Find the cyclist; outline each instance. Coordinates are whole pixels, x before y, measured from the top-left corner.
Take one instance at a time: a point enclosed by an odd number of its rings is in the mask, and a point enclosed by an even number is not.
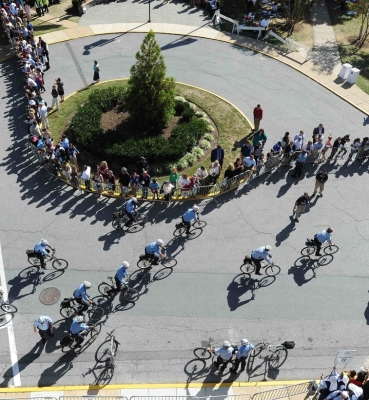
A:
[[[208,351],[215,353],[219,356],[217,358],[214,362],[214,366],[218,369],[221,365],[221,370],[224,371],[226,367],[228,362],[230,361],[235,350],[230,344],[228,341],[224,341],[222,345],[222,347],[216,349],[212,348],[207,348]]]
[[[34,332],[37,333],[37,328],[43,344],[45,344],[47,340],[47,336],[53,337],[54,336],[53,331],[53,323],[51,318],[47,316],[40,315],[35,321],[33,325],[34,329]]]
[[[52,246],[50,245],[46,239],[41,239],[41,241],[36,244],[34,248],[35,256],[39,259],[41,264],[41,268],[46,269],[46,266],[44,258],[47,257],[52,258],[52,256],[49,249],[53,250]]]
[[[72,323],[69,329],[70,333],[77,343],[74,348],[79,348],[81,347],[81,343],[84,341],[85,337],[84,337],[88,332],[89,329],[93,329],[93,327],[91,324],[90,326],[84,323],[84,320],[82,316],[78,316],[74,318]]]
[[[145,247],[145,256],[149,259],[154,259],[153,265],[158,265],[159,259],[164,257],[164,254],[162,254],[162,250],[164,250],[164,242],[161,238],[156,241],[151,243]]]
[[[261,262],[263,259],[268,262],[268,263],[273,264],[272,258],[270,254],[271,249],[272,249],[270,245],[266,245],[268,246],[263,246],[252,251],[251,256],[251,258],[256,267],[255,275],[262,275],[262,273],[260,273],[261,266]]]
[[[129,264],[127,261],[123,261],[121,265],[117,271],[115,275],[116,289],[117,292],[120,292],[123,286],[127,285],[129,278],[128,272],[127,270],[129,266]]]
[[[247,357],[254,348],[255,348],[253,344],[252,344],[246,339],[241,339],[240,344],[242,345],[238,347],[238,348],[236,352],[236,357],[234,366],[230,371],[233,373],[237,373],[237,370],[240,363],[241,363],[241,371],[244,371],[246,366],[246,361]]]
[[[125,207],[126,215],[128,216],[129,220],[126,224],[126,226],[131,226],[135,217],[136,213],[136,209],[138,208],[138,201],[136,197],[132,197],[131,199],[126,202]]]
[[[199,207],[196,205],[195,204],[192,208],[188,209],[184,215],[182,217],[182,221],[186,227],[186,234],[188,235],[190,232],[191,222],[194,218],[196,220],[194,221],[199,221],[199,215],[198,217]]]
[[[316,246],[316,251],[315,255],[318,256],[322,255],[320,253],[320,252],[322,245],[325,241],[329,242],[330,245],[333,245],[332,240],[331,234],[334,231],[332,227],[328,227],[327,229],[319,233],[314,236],[314,242]]]
[[[90,304],[93,304],[93,302],[90,298],[87,293],[87,289],[91,288],[91,283],[87,281],[84,281],[83,283],[79,285],[77,289],[74,291],[73,295],[77,303],[81,305],[79,308],[78,314],[83,314],[88,308]]]

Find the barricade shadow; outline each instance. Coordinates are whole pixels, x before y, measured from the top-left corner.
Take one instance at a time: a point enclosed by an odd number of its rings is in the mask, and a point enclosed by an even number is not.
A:
[[[293,275],[294,281],[298,286],[302,286],[307,283],[311,281],[312,279],[316,278],[316,271],[319,267],[330,264],[334,259],[333,255],[324,255],[316,259],[309,256],[302,256],[297,259],[292,267],[288,271],[288,275]]]
[[[250,274],[239,273],[227,287],[228,294],[227,295],[227,300],[230,311],[234,311],[238,308],[251,302],[255,300],[255,292],[259,289],[269,286],[276,281],[276,276],[265,276],[260,279],[251,278]],[[240,297],[249,296],[244,300],[240,301]]]

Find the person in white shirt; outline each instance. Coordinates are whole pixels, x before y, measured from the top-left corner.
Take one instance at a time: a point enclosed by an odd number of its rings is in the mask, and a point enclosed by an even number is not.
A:
[[[243,161],[243,163],[246,167],[247,169],[251,169],[251,168],[256,166],[256,161],[254,159],[254,155],[250,155],[249,157],[245,157]]]
[[[298,135],[297,133],[294,137],[294,141],[296,141],[298,138],[299,136],[301,139],[302,147],[304,144],[305,138],[304,131],[301,130]]]
[[[196,177],[197,175],[198,179],[203,179],[207,177],[208,175],[208,173],[205,167],[206,166],[201,166],[196,172]]]
[[[91,171],[91,167],[89,166],[84,165],[83,168],[82,174],[81,175],[81,179],[85,181],[85,185],[87,190],[91,190],[90,183]]]
[[[224,371],[229,361],[230,361],[235,350],[230,344],[228,341],[224,341],[221,348],[207,348],[207,350],[214,353],[218,355],[217,359],[216,359],[213,364],[217,370],[220,366],[221,367],[221,371]]]
[[[301,149],[302,147],[302,138],[299,136],[294,142],[295,150],[297,151]]]
[[[38,332],[41,337],[42,343],[44,343],[45,344],[47,340],[47,336],[53,337],[53,323],[51,318],[47,316],[40,315],[35,321],[33,325],[34,329],[34,331],[36,334],[38,329]]]
[[[268,18],[266,17],[265,19],[264,17],[260,23],[260,26],[265,28],[265,30],[268,28],[269,24],[270,23]]]
[[[47,108],[43,101],[40,101],[39,106],[39,111],[41,119],[42,127],[47,129],[49,128],[48,113]]]

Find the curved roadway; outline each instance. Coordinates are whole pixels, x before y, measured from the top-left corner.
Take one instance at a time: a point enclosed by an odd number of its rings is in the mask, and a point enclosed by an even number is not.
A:
[[[313,191],[315,168],[308,166],[304,180],[294,182],[281,171],[255,183],[256,189],[246,187],[219,199],[220,204],[203,202],[202,215],[209,225],[192,241],[171,241],[175,221],[184,211],[187,205],[175,204],[168,209],[160,205],[143,204],[151,223],[139,233],[122,235],[111,228],[111,213],[121,206],[120,200],[103,200],[99,202],[91,195],[78,196],[47,177],[32,160],[25,145],[24,102],[21,92],[20,74],[14,72],[14,59],[1,64],[2,108],[5,112],[2,133],[0,180],[0,239],[10,299],[20,308],[13,321],[22,385],[80,384],[93,382],[92,374],[81,376],[95,365],[94,356],[108,329],[115,328],[122,346],[118,352],[118,367],[111,382],[142,383],[183,382],[188,378],[186,365],[193,357],[192,349],[212,338],[218,344],[226,338],[234,342],[245,336],[253,342],[294,340],[296,345],[281,368],[267,372],[262,364],[249,377],[243,373],[237,379],[244,380],[314,378],[331,366],[338,349],[358,349],[353,367],[364,365],[367,355],[368,288],[367,271],[369,226],[367,220],[367,162],[355,165],[329,165],[330,176],[323,198],[315,198],[311,208],[295,227],[290,217],[294,201],[304,190]],[[261,55],[222,43],[200,39],[185,39],[168,35],[158,35],[157,39],[162,47],[169,74],[179,81],[203,87],[230,100],[249,116],[256,103],[260,102],[265,110],[265,127],[271,145],[287,130],[294,133],[303,128],[309,136],[320,121],[336,135],[348,132],[361,138],[367,133],[362,114],[298,72]],[[58,287],[62,298],[70,296],[78,283],[86,279],[93,283],[92,294],[98,295],[97,284],[115,270],[124,258],[131,261],[131,273],[145,244],[158,236],[169,242],[170,252],[176,256],[178,264],[169,276],[158,274],[141,289],[145,292],[133,308],[109,314],[101,336],[80,357],[63,356],[55,341],[48,344],[43,352],[34,344],[39,340],[32,330],[31,321],[42,312],[58,320],[59,306],[43,306],[39,300],[40,291],[49,287]],[[51,69],[46,75],[47,91],[53,79],[59,76],[65,81],[66,95],[84,86],[84,81],[91,82],[93,59],[99,59],[102,80],[126,77],[143,38],[141,34],[97,36],[51,46]],[[40,278],[21,279],[18,273],[28,266],[24,251],[45,236],[57,247],[59,256],[69,260],[70,266],[62,276],[49,275],[49,270]],[[283,270],[276,279],[267,281],[268,286],[258,288],[258,279],[251,285],[245,283],[238,274],[245,253],[264,244],[272,244],[275,259]],[[341,247],[331,262],[315,270],[316,278],[312,274],[312,264],[297,263],[305,239],[330,224],[336,227],[334,239]],[[0,386],[12,384],[10,349],[4,344],[0,350],[4,379]],[[220,378],[210,374],[198,375],[199,381],[218,382]],[[8,328],[0,330],[2,344],[8,343]],[[58,325],[57,335],[61,337],[66,325]]]

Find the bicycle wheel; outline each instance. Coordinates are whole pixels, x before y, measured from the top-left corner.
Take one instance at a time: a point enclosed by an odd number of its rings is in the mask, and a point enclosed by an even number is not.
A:
[[[16,313],[18,310],[15,306],[10,304],[4,303],[1,306],[1,308],[4,312],[9,313]]]
[[[140,260],[139,260],[137,264],[137,266],[141,269],[147,269],[151,268],[152,263],[151,260],[149,260],[145,258],[144,258]]]
[[[274,276],[279,274],[281,270],[282,269],[278,266],[273,264],[271,265],[269,265],[265,270],[266,275],[270,276]]]
[[[183,226],[178,228],[173,232],[173,236],[178,237],[183,237],[187,236],[186,232],[186,228]]]
[[[112,223],[113,228],[117,229],[118,230],[124,229],[123,228],[124,224],[122,222],[122,218],[117,218],[113,220]]]
[[[41,264],[40,260],[36,257],[34,256],[30,256],[32,257],[28,257],[28,262],[32,265],[40,266]]]
[[[68,262],[66,260],[62,259],[55,259],[52,263],[53,268],[57,270],[65,270],[68,266]]]
[[[265,347],[265,344],[263,343],[258,343],[252,351],[251,353],[251,357],[255,357],[259,355]]]
[[[33,264],[33,266],[25,268],[24,270],[19,273],[19,277],[23,279],[28,279],[30,275],[38,273],[40,269],[40,266],[34,266]]]
[[[250,274],[254,272],[255,271],[255,267],[254,265],[250,263],[246,263],[246,264],[241,265],[240,269],[242,273],[246,274]]]
[[[196,229],[201,229],[207,226],[207,223],[206,222],[201,220],[202,221],[196,221],[191,225]]]
[[[89,320],[93,322],[98,321],[104,316],[105,312],[103,308],[101,307],[93,306],[92,308],[88,310],[88,312]]]
[[[164,268],[172,268],[177,265],[177,260],[176,260],[173,258],[169,257],[165,257],[165,259],[160,263],[162,264]]]
[[[113,291],[114,290],[112,286],[104,282],[98,286],[98,290],[102,295],[106,297],[110,297]]]
[[[212,353],[208,350],[205,348],[196,348],[195,350],[194,348],[194,353],[195,357],[199,358],[200,359],[209,359],[212,355]]]
[[[308,246],[306,247],[301,250],[301,254],[307,256],[308,256],[312,255],[315,251],[315,247],[311,246]]]
[[[324,253],[328,255],[333,254],[335,254],[339,250],[338,246],[334,245],[330,245],[332,246],[326,246],[323,251],[324,251]]]
[[[63,307],[65,308],[61,308],[60,311],[61,316],[65,318],[73,318],[76,314],[76,310],[72,307]]]
[[[135,289],[129,288],[128,287],[126,291],[125,289],[124,296],[125,300],[129,302],[134,302],[138,300],[140,296],[139,292]]]
[[[270,355],[269,362],[269,366],[276,369],[281,367],[282,364],[286,361],[288,353],[286,348],[278,348],[277,350],[273,351],[274,352]]]
[[[148,218],[147,215],[143,214],[138,214],[136,219],[136,223],[143,226],[147,223]]]

